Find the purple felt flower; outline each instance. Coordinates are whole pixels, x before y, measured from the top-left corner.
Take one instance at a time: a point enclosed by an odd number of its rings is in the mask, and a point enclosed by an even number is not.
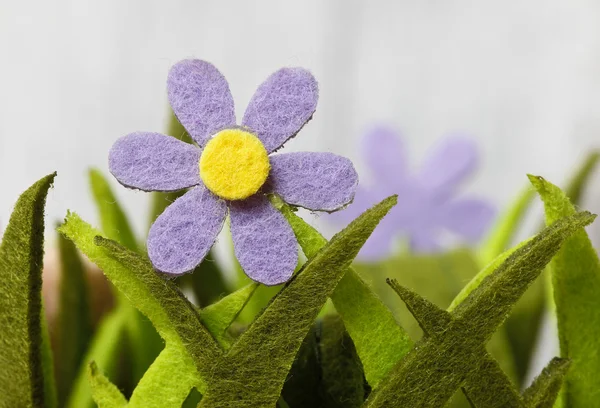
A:
[[[259,87],[250,102],[240,126],[236,126],[233,100],[227,81],[213,65],[200,60],[184,60],[174,65],[168,74],[167,87],[169,101],[177,117],[198,145],[194,146],[158,133],[138,132],[123,137],[114,144],[109,155],[109,169],[121,184],[127,187],[148,191],[174,191],[193,187],[166,209],[151,227],[147,243],[149,257],[156,269],[169,274],[181,274],[193,270],[204,258],[214,243],[228,212],[235,253],[247,276],[268,286],[286,282],[292,275],[298,260],[297,241],[291,228],[281,213],[271,206],[267,193],[275,193],[288,203],[314,210],[331,212],[340,209],[352,201],[358,180],[354,167],[348,159],[329,153],[300,152],[271,155],[299,131],[312,117],[318,101],[318,86],[316,80],[307,70],[300,68],[283,68],[271,75]]]
[[[374,182],[369,186],[359,185],[353,204],[343,211],[334,215],[334,220],[347,222],[383,198],[392,194],[398,194],[398,205],[393,208],[388,215],[385,223],[380,224],[363,247],[360,254],[361,258],[369,260],[377,260],[389,255],[396,238],[403,236],[408,238],[411,249],[417,252],[433,252],[440,249],[439,238],[444,231],[449,232],[467,241],[474,242],[481,238],[493,219],[495,211],[489,203],[481,199],[456,197],[460,185],[475,169],[477,162],[477,150],[474,142],[459,136],[450,136],[443,140],[426,160],[419,171],[412,174],[409,172],[405,149],[399,135],[394,130],[384,127],[376,127],[366,134],[362,148],[367,166],[372,172]]]

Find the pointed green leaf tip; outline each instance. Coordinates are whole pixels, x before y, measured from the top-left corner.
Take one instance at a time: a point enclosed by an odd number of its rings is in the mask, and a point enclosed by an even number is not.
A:
[[[54,180],[56,172],[41,179],[21,195],[12,214],[0,248],[0,281],[2,286],[0,300],[0,387],[3,406],[10,407],[32,406],[37,407],[55,407],[53,384],[49,385],[53,380],[44,376],[43,349],[41,328],[42,310],[41,294],[42,278],[44,225],[44,209],[47,193]]]
[[[99,370],[95,362],[90,362],[88,370],[88,374],[90,385],[95,402],[98,404],[98,408],[118,408],[127,406],[127,401],[123,395],[116,386],[109,381]]]
[[[485,349],[485,345],[495,330],[506,318],[512,307],[566,240],[594,220],[595,216],[586,211],[560,219],[514,252],[491,274],[484,278],[481,282],[452,312],[432,311],[435,306],[407,290],[401,290],[397,292],[409,306],[428,334],[415,347],[411,352],[395,366],[391,373],[369,397],[365,406],[372,408],[395,407],[442,407],[460,387],[464,387],[465,393],[474,406],[485,407],[519,407],[523,405],[522,398],[514,389],[507,378]]]
[[[230,407],[272,408],[279,398],[283,384],[302,343],[320,310],[348,269],[349,265],[379,222],[397,202],[397,197],[393,196],[383,201],[361,215],[342,231],[334,236],[328,244],[305,264],[301,270],[279,293],[265,310],[231,348],[215,368],[209,388],[200,405],[205,408]]]
[[[571,367],[566,377],[563,395],[566,406],[578,408],[595,406],[600,396],[597,377],[600,364],[600,354],[598,350],[600,334],[600,265],[597,253],[593,247],[586,232],[582,229],[570,238],[550,264],[559,333],[561,356],[571,360]],[[547,223],[553,223],[556,219],[575,213],[575,209],[565,194],[557,187],[541,177],[529,176],[530,181],[538,192],[544,203]]]
[[[396,321],[393,314],[383,303],[377,295],[353,268],[349,268],[331,296],[332,300],[337,311],[342,317],[345,327],[352,339],[362,362],[367,381],[372,388],[376,388],[379,383],[387,374],[399,359],[403,357],[412,348],[413,343],[405,330]],[[306,257],[310,258],[314,256],[327,244],[327,240],[315,229],[295,214],[290,206],[282,202],[276,201],[275,205],[279,208],[290,224]]]

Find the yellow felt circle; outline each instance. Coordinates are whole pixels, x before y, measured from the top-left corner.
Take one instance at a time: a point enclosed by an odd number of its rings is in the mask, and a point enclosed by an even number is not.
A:
[[[219,197],[229,200],[237,200],[246,198],[257,192],[262,186],[268,177],[270,165],[267,151],[261,141],[254,135],[241,129],[225,129],[213,137],[206,145],[202,153],[199,163],[200,176],[207,188]]]

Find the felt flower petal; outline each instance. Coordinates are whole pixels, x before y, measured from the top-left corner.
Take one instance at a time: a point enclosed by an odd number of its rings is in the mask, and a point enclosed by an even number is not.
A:
[[[172,137],[157,133],[137,132],[123,137],[117,140],[112,147],[109,154],[109,170],[121,184],[127,187],[148,191],[175,191],[190,187],[201,183],[198,166],[201,151],[196,147],[178,140]]]
[[[454,189],[470,174],[474,171],[477,165],[477,146],[473,141],[459,136],[445,138],[442,142],[425,161],[418,178],[424,187],[430,190],[439,190],[441,194],[446,194]]]
[[[268,285],[275,285],[283,283],[291,278],[298,261],[298,252],[297,241],[291,228],[281,213],[272,207],[267,197],[261,194],[257,194],[245,200],[235,201],[230,202],[230,223],[235,255],[246,274],[253,280]]]
[[[309,71],[302,68],[283,68],[269,76],[258,88],[250,102],[243,118],[242,124],[250,128],[261,140],[270,154],[284,144],[287,140],[295,135],[312,116],[316,108],[318,97],[318,85],[316,80]]]
[[[175,115],[192,137],[200,146],[204,146],[212,134],[226,127],[232,126],[236,124],[233,98],[226,80],[222,74],[210,63],[200,60],[190,60],[179,61],[172,67],[168,75],[167,86],[168,98]]]
[[[407,160],[404,145],[401,139],[396,131],[390,127],[384,126],[377,126],[368,131],[363,139],[362,148],[368,168],[372,172],[376,182],[383,185],[396,186],[402,183],[407,178]]]
[[[443,217],[440,217],[440,223],[445,227],[454,233],[459,235],[467,240],[474,242],[480,239],[489,227],[494,218],[495,212],[494,208],[486,201],[475,199],[462,199],[450,202],[444,207]]]
[[[271,166],[270,181],[274,192],[281,196],[283,200],[291,204],[303,207],[311,210],[326,211],[335,211],[350,203],[354,196],[358,182],[358,175],[349,159],[330,153],[301,152],[271,155]]]
[[[182,274],[190,271],[200,264],[214,243],[218,234],[222,228],[227,212],[226,203],[215,196],[201,184],[189,191],[179,198],[162,213],[150,229],[147,242],[147,248],[149,257],[156,269],[162,272],[172,274]]]

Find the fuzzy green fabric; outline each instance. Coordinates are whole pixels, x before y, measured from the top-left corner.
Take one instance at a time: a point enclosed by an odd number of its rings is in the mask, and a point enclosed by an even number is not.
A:
[[[283,399],[289,408],[343,408],[360,407],[363,403],[368,390],[361,363],[351,339],[346,330],[340,317],[336,315],[329,315],[317,321],[303,342],[285,382],[282,394]]]
[[[597,378],[600,361],[597,342],[600,337],[600,327],[597,323],[600,319],[600,263],[596,251],[593,247],[586,232],[581,230],[568,240],[550,265],[558,325],[561,355],[572,361],[562,395],[566,407],[574,408],[596,406],[600,395]],[[576,210],[567,197],[559,188],[540,177],[528,176],[543,200],[546,214],[546,222],[551,223],[559,218],[574,214]]]
[[[350,267],[331,296],[332,300],[337,311],[342,317],[362,362],[367,380],[371,387],[375,388],[391,369],[411,348],[413,344],[407,333],[396,321],[393,315],[364,280]],[[306,257],[310,258],[314,256],[326,245],[327,241],[318,231],[304,221],[293,212],[291,207],[280,202],[277,206],[284,215],[290,224]]]
[[[147,316],[166,342],[166,347],[161,354],[171,347],[178,348],[180,361],[172,366],[170,371],[164,371],[159,377],[173,379],[181,376],[184,382],[191,372],[196,374],[194,383],[189,385],[188,394],[192,385],[201,390],[205,389],[205,380],[211,376],[211,368],[222,352],[213,338],[200,321],[200,317],[194,308],[180,292],[172,282],[165,279],[154,271],[149,261],[114,242],[101,237],[99,232],[87,224],[74,214],[69,214],[60,231],[75,243],[80,250],[102,269],[111,282]],[[155,382],[152,386],[161,387]]]
[[[489,275],[450,313],[439,308],[412,292],[398,285],[393,285],[397,292],[407,304],[427,334],[405,358],[396,365],[391,373],[369,397],[365,405],[370,408],[403,406],[412,407],[439,407],[444,405],[459,387],[463,387],[467,397],[479,407],[523,407],[524,402],[517,392],[513,390],[509,380],[490,357],[484,346],[499,325],[505,320],[513,305],[538,276],[544,267],[558,251],[565,240],[593,221],[596,216],[584,212],[560,220],[543,231],[525,245],[513,252],[493,273]]]
[[[59,406],[65,406],[66,402],[81,366],[92,336],[91,312],[89,302],[89,293],[84,266],[81,258],[74,244],[59,234],[58,241],[60,256],[59,308],[56,332],[57,343],[55,347],[56,367],[56,381]]]
[[[527,407],[546,408],[552,408],[555,404],[558,395],[570,365],[570,360],[559,358],[554,358],[550,363],[535,380],[533,384],[524,392],[523,397],[525,403]]]
[[[138,382],[163,348],[163,343],[160,337],[148,319],[135,308],[126,297],[121,296],[120,292],[116,292],[119,308],[125,309],[123,313],[129,317],[122,322],[126,325],[126,341],[118,348],[113,349],[116,354],[112,358],[117,359],[121,353],[128,359],[126,366],[132,371],[124,376],[125,384],[129,383],[129,390]],[[116,241],[134,251],[139,251],[139,247],[136,241],[133,231],[127,218],[108,181],[99,170],[91,169],[89,173],[90,188],[96,204],[103,233],[109,238]]]
[[[202,322],[223,348],[226,349],[230,347],[233,340],[227,333],[228,329],[255,292],[259,285],[255,283],[252,283],[225,297],[219,301],[199,311]]]
[[[116,198],[108,182],[99,170],[92,168],[89,172],[89,180],[92,193],[98,209],[101,228],[106,236],[120,243],[131,250],[138,250],[138,245],[131,227],[123,210]]]
[[[126,340],[126,323],[129,318],[128,311],[119,307],[119,309],[114,310],[103,319],[100,325],[97,329],[93,339],[83,359],[83,364],[79,367],[79,372],[75,380],[66,405],[69,408],[92,408],[96,405],[92,397],[92,391],[89,380],[89,364],[92,362],[103,367],[104,372],[108,374],[113,378],[117,376],[119,351]]]
[[[366,240],[380,221],[397,202],[397,197],[393,196],[383,201],[361,215],[342,231],[334,236],[328,244],[305,264],[299,273],[294,276],[250,327],[240,337],[214,369],[212,380],[200,406],[215,408],[219,407],[254,408],[267,407],[272,408],[278,400],[285,380],[294,360],[296,354],[320,310],[348,269],[350,264]]]
[[[115,408],[124,407],[127,405],[127,401],[123,395],[99,370],[95,362],[91,362],[88,368],[88,375],[91,388],[93,390],[99,408]]]
[[[45,383],[54,380],[44,375],[42,328],[42,301],[41,296],[44,234],[44,208],[47,194],[54,180],[56,172],[43,178],[34,184],[19,197],[4,235],[0,250],[0,281],[2,285],[2,295],[0,299],[0,385],[3,406],[10,407],[32,406],[37,407],[52,407],[56,405],[55,394]]]

